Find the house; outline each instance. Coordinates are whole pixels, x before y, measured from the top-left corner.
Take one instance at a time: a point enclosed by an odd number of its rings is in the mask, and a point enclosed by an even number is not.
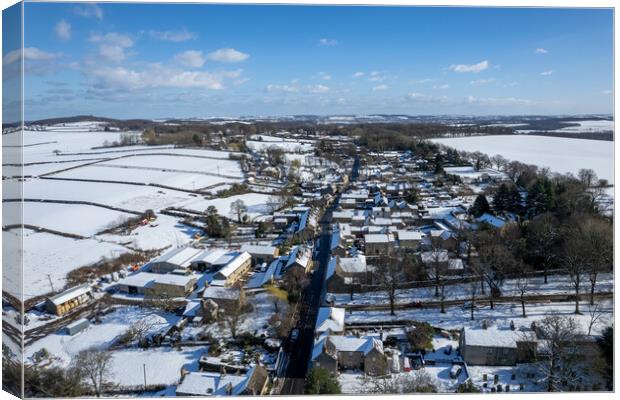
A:
[[[151,271],[155,273],[165,274],[177,270],[189,270],[193,259],[204,251],[190,247],[180,247],[165,254],[151,262]]]
[[[120,280],[117,286],[121,292],[128,294],[139,294],[148,297],[158,297],[162,296],[177,297],[184,297],[190,294],[195,289],[197,278],[191,275],[161,274],[146,272],[139,272]]]
[[[249,253],[252,259],[252,266],[260,265],[264,263],[270,263],[279,256],[279,250],[277,247],[268,245],[242,245],[240,251]]]
[[[428,268],[437,268],[446,271],[444,270],[448,270],[449,260],[448,250],[434,250],[420,253],[420,258],[422,263]]]
[[[288,256],[288,260],[282,269],[285,274],[294,269],[300,269],[303,273],[307,273],[311,270],[313,265],[312,260],[312,253],[311,249],[303,245],[299,245],[294,247],[290,252]]]
[[[440,229],[436,230],[431,230],[430,235],[432,247],[444,249],[451,251],[455,251],[458,245],[458,241],[454,233],[448,230]]]
[[[372,275],[373,267],[367,265],[366,259],[365,255],[360,253],[353,257],[336,257],[336,261],[333,273],[330,274],[327,280],[328,291],[339,291],[345,287],[345,285],[353,285],[368,284],[372,282]]]
[[[492,227],[497,229],[501,229],[506,223],[506,221],[490,214],[486,213],[475,219],[478,223],[490,225]]]
[[[418,248],[422,240],[422,233],[418,231],[396,230],[395,233],[398,243],[401,248],[414,249]]]
[[[338,335],[324,335],[315,341],[312,356],[312,366],[324,368],[333,373],[345,369],[356,369],[363,370],[365,374],[373,376],[380,376],[388,373],[388,365],[387,358],[384,352],[382,343],[378,338],[372,337],[342,336]]]
[[[230,374],[215,372],[186,372],[183,376],[179,384],[176,389],[176,396],[227,396],[250,395],[256,396],[265,394],[267,389],[269,379],[265,368],[260,365],[256,365],[242,375]]]
[[[225,308],[236,305],[239,301],[240,291],[237,287],[211,286],[207,286],[202,295],[202,302],[201,304],[203,308],[212,308],[210,302],[212,302],[218,305],[218,308]]]
[[[86,284],[82,284],[82,285],[74,287],[56,295],[46,298],[44,305],[46,311],[60,316],[64,315],[73,309],[93,299],[92,291],[90,285]]]
[[[365,248],[365,254],[370,256],[374,256],[389,253],[390,248],[394,241],[392,234],[364,234]]]
[[[473,328],[465,327],[461,329],[459,340],[459,351],[465,362],[471,365],[510,366],[518,363],[530,361],[532,357],[532,343],[536,343],[536,337],[533,331],[529,330],[510,329],[512,327],[502,327],[494,326],[486,327]]]
[[[245,274],[251,270],[251,255],[247,252],[242,252],[240,253],[229,253],[230,257],[229,261],[220,269],[214,274],[211,285],[222,286],[232,286]]]
[[[327,307],[321,307],[319,310],[315,327],[315,334],[320,335],[324,333],[331,334],[340,334],[344,332],[345,318],[345,308]]]

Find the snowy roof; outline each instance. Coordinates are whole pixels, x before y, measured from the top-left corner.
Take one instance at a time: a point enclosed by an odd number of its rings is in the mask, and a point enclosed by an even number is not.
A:
[[[524,341],[528,338],[532,338],[533,331],[512,330],[508,327],[489,326],[486,330],[480,327],[476,328],[465,327],[463,331],[464,339],[464,343],[468,346],[492,347],[513,348],[517,348],[517,342]]]
[[[179,395],[191,395],[210,396],[208,395],[223,396],[228,395],[228,389],[231,389],[232,395],[238,395],[242,393],[246,387],[253,370],[252,368],[246,375],[233,375],[229,374],[223,375],[219,373],[209,372],[190,372],[186,374],[181,383],[177,386],[176,393]]]
[[[139,272],[129,276],[120,280],[118,284],[121,285],[137,287],[149,287],[157,283],[161,283],[171,285],[185,286],[192,280],[197,279],[191,275],[161,274],[146,272]]]
[[[289,254],[288,260],[284,268],[286,269],[295,263],[297,263],[305,268],[310,260],[312,253],[309,248],[304,246],[300,245],[293,248]]]
[[[368,243],[388,243],[392,241],[392,237],[390,235],[384,234],[366,234],[364,237],[365,242]]]
[[[78,286],[74,287],[56,295],[48,298],[49,301],[56,305],[60,305],[70,300],[80,296],[87,293],[91,293],[91,287],[87,284],[83,284]]]
[[[336,257],[332,257],[329,261],[327,267],[326,275],[326,279],[329,279],[334,274],[336,267],[337,263],[337,259]]]
[[[435,250],[437,251],[432,251],[422,252],[420,256],[423,263],[430,263],[438,261],[439,262],[444,262],[448,261],[448,251],[446,250]]]
[[[225,254],[227,253],[227,250],[220,248],[212,249],[205,250],[192,260],[192,262],[204,262],[212,265]]]
[[[345,308],[325,307],[321,307],[318,314],[317,319],[316,326],[315,330],[320,333],[325,332],[328,330],[331,332],[341,332],[344,330],[345,316]]]
[[[476,217],[476,221],[481,222],[483,222],[493,226],[497,228],[500,228],[505,225],[505,221],[499,218],[487,213],[484,213],[484,214],[477,218]]]
[[[250,253],[246,252],[237,253],[236,257],[230,261],[222,268],[216,273],[225,277],[229,277],[233,273],[239,268],[247,261],[251,259]]]
[[[453,270],[463,270],[464,268],[463,262],[462,259],[455,258],[453,259],[449,259],[448,264],[448,269]]]
[[[274,256],[276,252],[277,248],[275,246],[265,245],[255,245],[243,244],[240,249],[241,252],[247,252],[251,254],[267,255]]]
[[[176,265],[184,267],[188,267],[193,259],[203,252],[202,250],[189,247],[182,247],[173,250],[169,252],[154,260],[154,263],[165,262]]]
[[[205,298],[232,300],[239,298],[239,290],[235,288],[229,288],[221,286],[208,286],[204,291],[202,297]]]
[[[347,352],[360,352],[366,355],[374,348],[376,348],[382,352],[383,348],[382,342],[378,339],[374,337],[341,336],[339,335],[331,335],[326,338],[335,346],[338,351]]]
[[[422,233],[418,231],[417,231],[396,230],[397,235],[399,240],[404,241],[411,240],[415,240],[420,241],[422,238]]]
[[[366,272],[367,263],[366,262],[366,258],[364,254],[360,254],[356,257],[344,258],[339,258],[338,266],[339,270],[340,270],[346,273],[359,273]]]

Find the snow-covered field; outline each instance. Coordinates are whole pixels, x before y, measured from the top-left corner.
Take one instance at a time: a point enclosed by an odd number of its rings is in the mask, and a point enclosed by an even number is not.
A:
[[[190,202],[184,203],[184,207],[188,209],[200,212],[204,212],[209,206],[215,206],[218,210],[218,214],[231,218],[236,219],[236,215],[230,210],[230,204],[237,200],[242,200],[245,204],[247,208],[247,214],[251,219],[269,213],[270,195],[255,193],[248,193],[246,194],[208,200],[202,199],[196,199]]]
[[[578,124],[578,126],[567,127],[551,131],[552,132],[576,133],[599,132],[614,131],[614,121],[610,120],[586,120],[582,121],[565,121],[568,123],[574,124]],[[520,130],[517,132],[521,132]]]
[[[549,167],[552,171],[562,173],[570,172],[576,174],[579,169],[591,169],[595,171],[599,178],[603,178],[612,183],[614,178],[613,163],[613,142],[605,141],[529,135],[495,135],[491,136],[474,136],[470,137],[433,139],[434,142],[468,152],[480,151],[491,156],[499,154],[508,159],[536,165],[540,167]]]
[[[251,139],[246,142],[247,146],[251,149],[257,151],[265,150],[271,147],[276,147],[288,152],[304,153],[312,151],[314,147],[314,142],[310,140],[304,140],[300,139],[298,140],[265,135],[254,135]]]
[[[173,171],[186,171],[205,172],[242,178],[243,176],[238,161],[223,159],[216,160],[189,156],[149,155],[138,155],[140,156],[125,157],[97,164],[99,166],[106,166],[150,168],[161,169],[169,169]]]
[[[74,269],[97,262],[103,257],[114,258],[129,250],[119,245],[94,239],[77,240],[47,233],[39,233],[29,230],[25,230],[23,244],[23,273],[24,285],[23,296],[27,299],[51,292],[50,284],[47,275],[49,274],[55,290],[61,289],[66,283],[66,274]],[[17,296],[22,291],[20,277],[13,274],[4,274],[4,289]],[[8,259],[16,259],[18,250],[17,246],[6,247]],[[16,230],[3,231],[3,239],[6,244],[9,236],[16,236]]]
[[[66,204],[34,202],[24,202],[23,218],[24,224],[33,225],[58,231],[89,237],[104,230],[117,225],[121,222],[137,215],[117,211],[95,206],[79,204]]]

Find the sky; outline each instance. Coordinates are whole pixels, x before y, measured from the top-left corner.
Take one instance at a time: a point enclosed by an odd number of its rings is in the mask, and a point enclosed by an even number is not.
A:
[[[272,116],[298,114],[371,114],[378,113],[420,115],[437,114],[496,115],[613,113],[613,17],[611,9],[446,8],[155,4],[83,4],[26,2],[24,12],[25,120],[82,114],[122,118],[151,118],[233,116]],[[4,49],[2,62],[5,68],[16,58]]]

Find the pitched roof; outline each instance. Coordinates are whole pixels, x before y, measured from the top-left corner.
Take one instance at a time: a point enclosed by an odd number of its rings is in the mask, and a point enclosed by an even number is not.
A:
[[[315,328],[315,330],[320,333],[325,332],[328,330],[331,332],[340,332],[344,331],[345,317],[345,308],[325,307],[320,307]]]

